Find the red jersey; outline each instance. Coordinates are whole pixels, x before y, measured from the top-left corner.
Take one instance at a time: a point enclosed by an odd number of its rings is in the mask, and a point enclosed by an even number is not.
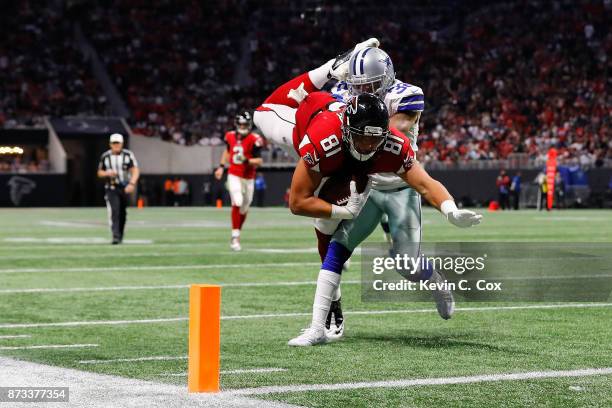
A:
[[[225,140],[229,154],[229,166],[228,173],[242,178],[251,179],[255,179],[256,168],[248,164],[248,159],[260,157],[260,150],[263,146],[263,141],[262,137],[255,133],[250,133],[246,136],[242,136],[235,131],[230,131],[225,134]]]
[[[353,159],[342,139],[342,110],[345,105],[337,102],[331,95],[323,92],[316,92],[310,94],[300,105],[296,113],[296,125],[294,131],[294,147],[308,167],[326,176],[339,172],[346,171],[349,166],[355,173],[368,174],[387,172],[391,172],[399,174],[410,170],[414,162],[414,153],[411,147],[410,139],[401,132],[393,128],[382,148],[368,161],[362,162]]]

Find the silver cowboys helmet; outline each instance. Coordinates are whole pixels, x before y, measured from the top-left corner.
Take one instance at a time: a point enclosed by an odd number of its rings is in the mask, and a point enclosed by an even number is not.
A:
[[[383,98],[389,88],[393,85],[395,78],[395,73],[392,62],[388,54],[379,48],[369,47],[358,51],[352,55],[349,61],[347,81],[351,95],[358,95],[362,93],[371,93]]]

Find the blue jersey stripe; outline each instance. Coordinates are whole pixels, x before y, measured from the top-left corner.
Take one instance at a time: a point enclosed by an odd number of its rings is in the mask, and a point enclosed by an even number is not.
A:
[[[416,95],[412,95],[402,98],[400,101],[400,105],[408,102],[423,101],[424,101],[424,95],[420,94],[414,94]]]
[[[405,111],[420,111],[424,110],[424,103],[422,104],[406,105],[402,106],[398,106],[397,110],[398,112]]]

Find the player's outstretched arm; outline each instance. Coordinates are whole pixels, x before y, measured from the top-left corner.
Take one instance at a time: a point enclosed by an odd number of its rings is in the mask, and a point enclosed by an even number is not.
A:
[[[452,197],[445,187],[438,181],[432,178],[419,163],[414,163],[410,170],[400,175],[404,180],[408,184],[412,187],[432,205],[444,214],[449,222],[458,227],[465,228],[477,225],[481,222],[482,215],[469,210],[462,210],[458,209]]]
[[[367,200],[370,189],[370,182],[363,193],[358,193],[354,180],[350,183],[351,194],[347,204],[341,207],[327,202],[315,196],[315,192],[320,183],[323,178],[320,173],[308,168],[304,161],[300,158],[293,175],[290,191],[289,204],[290,209],[293,214],[317,218],[350,219],[356,217]]]

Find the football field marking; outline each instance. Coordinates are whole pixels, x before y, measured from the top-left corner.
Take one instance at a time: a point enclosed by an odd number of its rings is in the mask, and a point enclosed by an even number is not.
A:
[[[26,338],[30,338],[33,336],[29,335],[0,335],[0,340],[3,339],[13,339]]]
[[[83,348],[98,347],[100,344],[70,344],[66,345],[43,345],[21,346],[0,346],[0,350],[19,350],[40,349],[51,349],[74,348]]]
[[[102,360],[104,359],[90,360],[80,360],[78,364],[108,364],[124,362],[135,362],[158,361],[186,360],[189,357],[185,356],[156,356],[133,358],[128,358],[110,359]]]
[[[363,389],[382,388],[403,388],[419,386],[426,386],[475,383],[540,379],[581,377],[603,375],[608,375],[612,374],[612,367],[607,367],[603,368],[594,368],[560,371],[539,371],[481,375],[453,377],[448,377],[394,380],[365,382],[344,383],[330,384],[308,384],[281,386],[269,386],[232,390],[226,391],[227,393],[237,395],[260,395],[282,393],[314,391],[329,391]]]
[[[213,265],[209,264],[195,265],[162,265],[111,267],[87,267],[65,268],[24,268],[0,269],[0,274],[19,273],[63,273],[86,272],[111,272],[134,271],[163,270],[169,269],[180,270],[215,269],[232,269],[243,268],[247,269],[258,268],[275,268],[284,267],[307,266],[320,266],[321,262],[287,262],[283,263],[271,263],[249,264],[219,264]]]
[[[99,237],[52,237],[46,238],[24,237],[16,237],[14,238],[5,238],[4,242],[27,243],[44,243],[67,244],[108,244],[110,239]],[[125,244],[135,244],[144,245],[153,244],[154,241],[149,239],[127,239],[122,242]]]
[[[243,374],[250,374],[281,372],[285,372],[289,369],[281,368],[255,368],[253,369],[245,369],[225,370],[221,370],[220,374],[224,375]],[[170,373],[160,374],[160,376],[181,377],[185,377],[189,374],[186,371],[181,373]]]
[[[86,321],[55,322],[43,323],[12,323],[0,324],[0,329],[29,328],[60,327],[73,327],[86,326],[109,325],[147,324],[170,323],[188,321],[189,317],[176,317],[174,318],[140,319],[141,320],[108,320]],[[590,308],[611,307],[612,303],[588,303],[584,304],[551,304],[535,305],[513,306],[496,306],[456,308],[455,310],[459,312],[502,311],[537,309],[582,308]],[[246,315],[232,315],[222,316],[220,320],[241,320],[258,319],[311,316],[312,312],[299,312],[295,313],[260,314]],[[437,313],[436,309],[412,309],[390,310],[352,311],[345,312],[346,315],[374,315],[397,314],[432,313]]]
[[[6,384],[15,387],[70,387],[70,402],[65,406],[76,407],[101,408],[116,407],[183,408],[209,407],[214,408],[285,408],[296,407],[285,403],[260,400],[238,395],[224,393],[210,394],[192,394],[188,393],[185,386],[174,385],[88,372],[70,369],[0,357],[0,384]],[[18,404],[25,406],[42,406],[39,404]],[[43,405],[51,407],[56,405],[51,403]]]
[[[141,286],[126,286],[104,287],[85,287],[63,288],[35,288],[13,289],[0,289],[0,294],[14,294],[37,293],[58,293],[81,292],[116,291],[149,290],[180,289],[188,288],[192,285],[186,284],[180,284],[178,285],[163,285]],[[316,285],[317,281],[289,281],[285,282],[254,282],[222,283],[218,285],[229,288],[234,287],[273,287],[282,286],[307,286]],[[342,284],[360,284],[359,280],[346,280]]]
[[[6,289],[0,289],[0,294],[52,293],[89,292],[114,291],[156,290],[179,289],[189,288],[191,284],[177,284],[173,285],[152,285],[118,286],[88,287],[54,288],[28,288]],[[279,282],[244,282],[214,283],[224,287],[230,288],[235,287],[272,287],[295,286],[307,286],[316,285],[317,281],[281,281]],[[519,277],[494,277],[488,279],[490,280],[558,280],[569,279],[567,280],[590,278],[612,278],[612,274],[593,274],[595,275],[565,276],[535,277],[531,276]],[[341,284],[346,285],[359,284],[363,281],[357,280],[345,280]]]

